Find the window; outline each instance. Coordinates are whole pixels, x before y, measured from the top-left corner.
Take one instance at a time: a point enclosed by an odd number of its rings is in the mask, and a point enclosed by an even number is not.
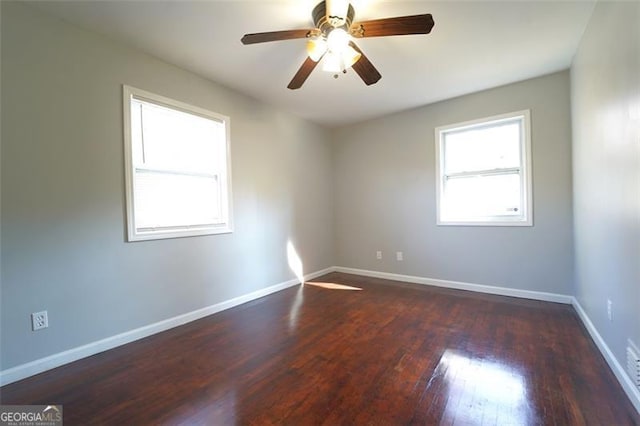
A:
[[[229,131],[229,118],[208,111],[131,87],[123,86],[124,109],[126,193],[128,240],[132,241],[224,233],[232,232],[231,209]]]
[[[437,203],[438,225],[519,226],[532,226],[531,204],[530,127],[530,112],[526,110],[469,122],[436,128],[437,188]]]

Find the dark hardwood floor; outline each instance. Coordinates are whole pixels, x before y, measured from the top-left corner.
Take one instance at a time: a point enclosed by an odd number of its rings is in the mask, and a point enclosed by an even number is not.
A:
[[[64,425],[114,424],[118,425],[173,424],[242,425],[397,425],[410,424],[433,425],[639,425],[640,418],[587,334],[571,306],[391,282],[377,279],[334,273],[316,280],[358,287],[363,291],[332,289],[311,285],[299,286],[1,388],[0,399],[3,404],[64,404]]]

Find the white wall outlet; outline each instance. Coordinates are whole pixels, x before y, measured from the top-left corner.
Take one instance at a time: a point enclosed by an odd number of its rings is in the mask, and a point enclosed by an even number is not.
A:
[[[33,313],[31,314],[32,326],[32,330],[35,331],[49,327],[48,326],[48,316],[47,311],[40,311],[42,312]]]
[[[612,301],[609,299],[607,301],[607,313],[608,319],[609,321],[613,321],[613,320]]]
[[[383,259],[382,258],[382,251],[377,251],[376,254],[376,258],[379,260]]]
[[[397,261],[403,261],[403,252],[399,251],[397,252],[396,253],[396,257]]]

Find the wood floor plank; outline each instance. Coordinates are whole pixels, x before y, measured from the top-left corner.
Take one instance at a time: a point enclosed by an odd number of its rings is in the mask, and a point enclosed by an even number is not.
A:
[[[63,404],[65,425],[121,424],[292,425],[505,425],[640,425],[640,417],[622,390],[571,306],[408,284],[332,272],[316,281],[359,287],[361,292],[300,285],[185,325],[0,388],[1,404]]]

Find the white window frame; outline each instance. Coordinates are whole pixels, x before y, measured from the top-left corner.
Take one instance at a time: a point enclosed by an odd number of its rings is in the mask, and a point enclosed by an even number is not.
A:
[[[436,195],[437,225],[448,226],[533,226],[532,182],[531,163],[531,141],[530,110],[524,110],[438,127],[435,130],[436,169]],[[521,120],[520,151],[520,161],[519,174],[521,178],[522,215],[513,217],[501,216],[468,217],[463,220],[447,220],[442,217],[445,179],[444,173],[445,137],[447,133],[475,128],[488,127],[517,119]],[[469,175],[495,174],[508,169],[497,169],[489,171],[472,171]],[[512,167],[509,171],[514,172]]]
[[[231,181],[230,118],[207,110],[127,85],[123,85],[124,144],[126,209],[127,217],[127,231],[128,241],[142,241],[229,233],[233,232],[232,190]],[[207,225],[159,228],[138,229],[135,222],[135,177],[131,122],[131,102],[134,98],[139,100],[190,114],[201,116],[224,124],[225,132],[226,173],[221,173],[220,180],[221,207],[223,219],[221,223]]]

